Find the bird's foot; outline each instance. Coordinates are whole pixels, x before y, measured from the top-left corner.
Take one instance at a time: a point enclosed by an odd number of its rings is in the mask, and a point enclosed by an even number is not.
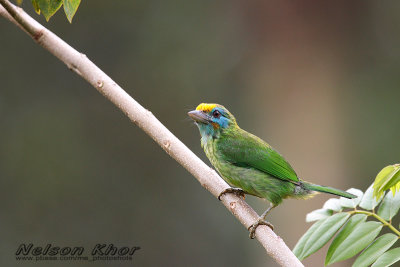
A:
[[[219,200],[221,201],[221,196],[227,193],[232,193],[239,197],[240,197],[244,199],[245,199],[245,193],[242,189],[238,188],[228,188],[224,190],[219,194],[218,199]]]
[[[256,222],[249,227],[248,228],[248,229],[250,232],[249,236],[251,240],[255,238],[255,234],[256,228],[260,225],[265,225],[271,228],[272,231],[274,228],[272,224],[266,221],[261,217]]]

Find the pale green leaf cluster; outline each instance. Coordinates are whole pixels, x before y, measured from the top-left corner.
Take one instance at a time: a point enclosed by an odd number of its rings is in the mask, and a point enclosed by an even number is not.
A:
[[[33,6],[37,14],[43,14],[47,21],[63,6],[66,16],[70,23],[72,23],[72,20],[80,4],[81,0],[31,0]],[[16,0],[19,5],[22,3],[22,0]]]
[[[396,191],[400,191],[400,164],[393,164],[395,165],[391,165],[387,166],[380,171],[376,177],[373,186],[374,190],[373,192],[373,196],[377,199],[381,197],[385,192],[386,191],[390,189],[394,196]]]
[[[293,250],[294,254],[301,260],[316,252],[332,239],[325,260],[325,265],[329,265],[339,261],[348,259],[357,255],[353,265],[354,267],[365,266],[390,266],[400,260],[400,247],[392,248],[400,237],[400,231],[394,227],[391,223],[392,218],[399,212],[400,206],[400,192],[394,195],[389,191],[383,198],[382,194],[377,200],[373,194],[373,184],[364,193],[360,190],[352,188],[346,191],[358,196],[356,199],[334,198],[327,200],[322,208],[307,214],[306,220],[309,222],[315,222],[305,234],[300,239]],[[379,236],[383,227],[387,227],[391,232]],[[379,207],[377,213],[375,213],[375,207]]]

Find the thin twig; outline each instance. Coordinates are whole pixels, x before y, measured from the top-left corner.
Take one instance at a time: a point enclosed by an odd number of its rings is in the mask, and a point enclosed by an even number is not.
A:
[[[383,225],[388,227],[391,230],[400,238],[400,231],[395,228],[390,222],[388,222],[384,219],[378,215],[376,213],[363,210],[359,210],[355,209],[354,211],[347,212],[350,214],[364,214],[368,216],[371,216],[375,218],[380,221]]]
[[[185,168],[209,191],[216,197],[225,189],[229,187],[218,175],[216,172],[209,167],[202,161],[178,139],[149,111],[144,108],[130,96],[108,76],[94,64],[83,54],[78,52],[53,33],[45,28],[21,9],[16,7],[7,0],[0,0],[0,4],[5,8],[0,7],[0,14],[7,18],[26,32],[39,44],[67,65],[71,69],[87,81],[128,116],[132,122],[136,124],[152,138],[172,157]],[[266,250],[269,255],[278,263],[283,266],[303,266],[293,253],[285,244],[283,240],[279,237],[267,226],[259,226],[256,231],[256,237]],[[258,216],[256,212],[244,201],[240,198],[232,194],[227,194],[221,197],[222,202],[235,217],[247,228],[257,220]]]

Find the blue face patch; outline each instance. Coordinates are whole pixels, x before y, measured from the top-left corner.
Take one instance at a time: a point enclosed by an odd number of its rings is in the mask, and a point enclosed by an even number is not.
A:
[[[202,143],[204,142],[206,143],[209,138],[214,138],[218,137],[222,129],[228,128],[231,122],[230,117],[230,116],[224,109],[219,107],[215,107],[206,115],[208,115],[211,122],[207,124],[201,123],[196,123],[200,131],[202,138]]]
[[[224,109],[217,107],[215,107],[209,114],[212,119],[213,123],[214,123],[218,124],[220,128],[226,128],[229,126],[230,120],[228,117],[229,116]]]

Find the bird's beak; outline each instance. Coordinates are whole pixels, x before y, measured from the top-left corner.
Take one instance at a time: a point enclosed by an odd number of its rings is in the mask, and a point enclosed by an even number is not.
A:
[[[189,112],[188,113],[189,117],[191,117],[195,122],[204,123],[202,124],[207,124],[211,122],[211,120],[209,116],[205,113],[199,110],[194,110]]]

